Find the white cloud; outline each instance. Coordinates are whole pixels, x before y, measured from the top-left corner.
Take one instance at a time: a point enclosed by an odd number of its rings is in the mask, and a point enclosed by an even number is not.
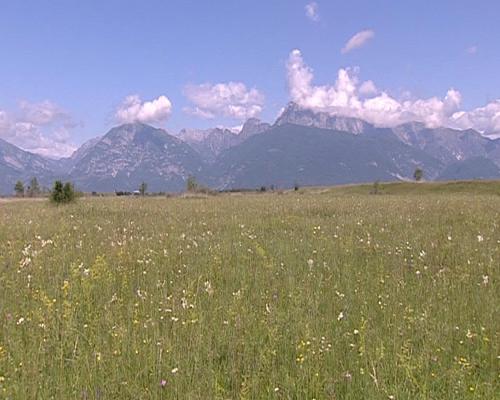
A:
[[[306,15],[310,20],[315,22],[319,21],[319,7],[317,3],[318,2],[312,1],[314,2],[308,3],[305,7],[305,11]]]
[[[47,100],[37,103],[31,103],[26,101],[22,101],[19,103],[19,107],[25,121],[38,125],[48,125],[55,121],[70,121],[71,119],[69,115],[57,105]]]
[[[489,103],[484,107],[480,107],[468,112],[462,111],[454,113],[451,119],[453,126],[462,129],[475,129],[481,132],[492,133],[500,132],[500,99],[498,99]]]
[[[264,95],[254,88],[248,89],[242,82],[228,82],[228,83],[189,85],[185,87],[185,96],[193,103],[193,107],[186,108],[185,111],[197,116],[208,119],[214,118],[218,116],[228,117],[240,120],[248,119],[257,115],[262,111],[264,100]]]
[[[361,95],[368,96],[375,94],[379,91],[373,82],[374,81],[369,80],[364,82],[363,82],[359,88],[359,92]]]
[[[367,42],[375,36],[375,32],[372,30],[364,30],[357,33],[352,37],[350,38],[341,51],[344,54],[349,52],[357,48],[359,48],[366,44]]]
[[[166,121],[171,114],[172,106],[171,102],[166,96],[162,95],[155,99],[150,101],[142,101],[138,95],[128,95],[123,101],[116,110],[115,115],[116,120],[120,123],[130,123],[134,122],[151,123],[161,123]]]
[[[359,68],[342,69],[338,71],[335,83],[328,85],[313,85],[314,74],[312,69],[304,63],[301,52],[295,49],[290,54],[287,65],[288,81],[291,100],[302,107],[332,114],[360,118],[378,126],[391,127],[407,122],[416,121],[424,123],[429,127],[449,127],[463,129],[472,128],[484,133],[500,131],[500,100],[494,101],[483,107],[468,111],[460,110],[462,98],[460,92],[454,89],[449,89],[444,98],[433,97],[426,99],[417,99],[407,95],[402,99],[398,99],[390,95],[385,91],[379,91],[371,80],[359,84]]]
[[[0,110],[0,138],[5,140],[27,151],[55,158],[69,156],[76,149],[75,145],[71,143],[70,136],[70,131],[78,125],[68,113],[52,102],[46,100],[38,103],[33,103],[25,101],[20,102],[18,109],[12,112],[4,110]]]

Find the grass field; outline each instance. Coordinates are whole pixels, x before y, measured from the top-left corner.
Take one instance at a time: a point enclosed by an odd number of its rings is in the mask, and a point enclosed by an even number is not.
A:
[[[458,189],[425,185],[381,186],[382,196],[368,195],[369,186],[308,190],[299,193],[227,195],[199,198],[86,198],[70,206],[56,207],[44,201],[5,202],[0,204],[0,399],[495,399],[500,395],[499,357],[500,199],[497,183],[478,188]]]

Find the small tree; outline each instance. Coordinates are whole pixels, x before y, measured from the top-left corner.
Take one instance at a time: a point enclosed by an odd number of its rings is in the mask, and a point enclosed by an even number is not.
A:
[[[54,182],[53,190],[52,190],[50,198],[53,203],[59,204],[64,202],[63,182],[59,181],[59,180]]]
[[[17,197],[24,197],[24,195],[25,191],[23,182],[19,180],[19,181],[16,182],[14,189]]]
[[[420,168],[416,168],[414,174],[414,179],[418,182],[422,180],[423,176],[423,170]]]
[[[51,201],[57,204],[69,203],[75,200],[76,196],[73,186],[70,182],[64,184],[59,180],[54,182],[53,189],[50,196]]]
[[[186,183],[186,188],[187,192],[196,192],[198,189],[198,184],[195,177],[193,176],[189,176]]]
[[[146,182],[142,182],[140,186],[139,187],[139,191],[141,195],[141,196],[145,196],[147,190],[147,186],[148,186]]]
[[[40,186],[36,177],[33,177],[30,182],[30,186],[28,188],[28,196],[31,197],[35,197],[39,195],[41,191]]]

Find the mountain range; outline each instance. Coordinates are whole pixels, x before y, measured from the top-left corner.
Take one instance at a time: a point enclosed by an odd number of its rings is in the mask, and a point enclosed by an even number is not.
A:
[[[289,187],[296,185],[323,185],[412,179],[415,168],[422,168],[426,180],[483,179],[500,178],[500,139],[489,138],[474,130],[457,130],[446,128],[429,128],[417,122],[401,125],[394,128],[380,128],[358,119],[331,115],[302,108],[291,102],[272,125],[253,118],[248,120],[238,131],[222,128],[202,130],[183,130],[174,136],[161,129],[137,122],[114,127],[104,135],[86,142],[68,158],[54,160],[30,153],[0,139],[0,194],[12,194],[16,180],[27,182],[35,175],[42,184],[49,187],[54,179],[71,180],[79,190],[108,192],[136,190],[142,182],[147,182],[150,191],[179,191],[183,189],[189,176],[195,176],[200,183],[216,189],[258,188],[262,186]]]

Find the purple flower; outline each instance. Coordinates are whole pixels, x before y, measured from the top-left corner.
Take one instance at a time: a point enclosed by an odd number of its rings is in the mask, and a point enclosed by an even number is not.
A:
[[[165,379],[162,379],[160,382],[160,386],[163,388],[166,386],[167,382]]]

